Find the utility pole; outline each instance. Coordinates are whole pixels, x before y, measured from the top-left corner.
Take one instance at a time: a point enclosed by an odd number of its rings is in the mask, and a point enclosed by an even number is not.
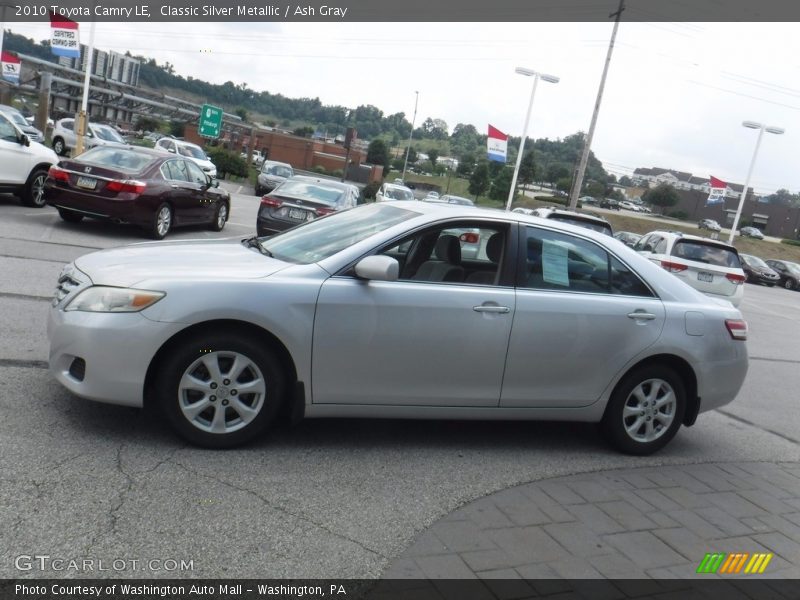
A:
[[[405,176],[411,144],[417,111],[418,103],[419,91],[415,91],[415,106],[413,115],[412,120],[411,128],[411,132],[409,136],[408,145],[406,152],[403,170],[401,178],[405,184]]]
[[[620,0],[619,8],[616,13],[612,13],[609,17],[615,17],[615,21],[604,67],[588,134],[587,135],[577,174],[570,193],[569,204],[568,208],[573,211],[576,209],[578,197],[580,193],[588,159],[595,128],[603,93],[608,70],[614,46],[616,36],[621,15],[625,8],[624,0]]]

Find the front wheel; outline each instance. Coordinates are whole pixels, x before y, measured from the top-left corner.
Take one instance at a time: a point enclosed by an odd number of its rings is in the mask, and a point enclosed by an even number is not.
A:
[[[30,207],[41,208],[45,206],[45,199],[44,195],[45,189],[45,182],[48,172],[43,169],[35,169],[30,175],[26,184],[23,199],[23,204]]]
[[[653,365],[634,370],[623,378],[612,393],[601,424],[603,432],[610,443],[617,449],[627,454],[638,455],[648,455],[662,448],[675,436],[683,421],[686,404],[686,393],[682,379],[670,367]]]
[[[173,353],[167,354],[157,378],[158,401],[171,425],[187,441],[206,448],[231,448],[248,442],[264,432],[274,419],[284,399],[285,378],[282,366],[275,356],[267,349],[245,337],[221,332],[200,333],[182,344]]]
[[[228,218],[228,205],[224,202],[220,202],[217,207],[215,213],[214,219],[209,226],[211,230],[219,232],[223,229]]]

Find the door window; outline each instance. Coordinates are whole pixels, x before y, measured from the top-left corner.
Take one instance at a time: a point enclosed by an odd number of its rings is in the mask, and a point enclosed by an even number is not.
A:
[[[172,160],[164,163],[161,168],[161,172],[166,179],[174,181],[189,181],[188,173],[184,161]]]
[[[7,119],[4,115],[0,115],[0,139],[11,142],[17,142],[17,132],[13,125]]]
[[[200,167],[196,163],[189,161],[183,161],[188,171],[189,181],[202,185],[207,185],[207,177]]]

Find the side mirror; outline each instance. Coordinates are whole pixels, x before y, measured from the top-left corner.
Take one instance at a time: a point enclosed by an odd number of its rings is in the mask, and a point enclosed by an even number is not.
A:
[[[18,138],[18,142],[22,145],[28,147],[30,146],[30,141],[29,137],[25,134],[24,133]]]
[[[356,275],[360,278],[368,280],[383,281],[397,281],[399,274],[399,264],[397,260],[391,257],[382,255],[373,255],[364,258],[357,263],[355,267]]]

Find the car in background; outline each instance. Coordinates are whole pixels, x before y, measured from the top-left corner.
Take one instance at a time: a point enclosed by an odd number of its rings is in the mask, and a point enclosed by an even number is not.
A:
[[[599,204],[599,201],[595,198],[591,196],[584,196],[579,198],[579,201],[583,204]]]
[[[208,175],[214,180],[217,176],[217,168],[205,153],[201,147],[193,143],[169,137],[162,137],[155,143],[154,148],[181,156],[190,160],[196,164]]]
[[[42,144],[31,141],[25,133],[4,113],[0,113],[0,192],[13,194],[20,198],[25,205],[38,208],[45,207],[44,192],[48,169],[59,161],[58,156],[51,150]]]
[[[48,117],[47,120],[46,127],[47,129],[51,129],[53,128],[55,123],[53,119]],[[28,116],[26,117],[25,118],[29,125],[34,126],[35,122],[35,117],[33,116]],[[39,131],[38,128],[37,131]],[[42,143],[44,142],[39,142]]]
[[[615,199],[611,198],[604,198],[599,202],[598,206],[605,209],[612,210],[620,210],[620,206],[619,202]]]
[[[143,135],[143,139],[151,142],[154,144],[159,140],[166,136],[158,132],[149,132]]]
[[[619,201],[619,208],[629,210],[636,212],[642,212],[639,206],[632,202],[627,200]]]
[[[268,160],[263,162],[258,175],[255,187],[255,196],[262,196],[271,191],[289,178],[294,176],[294,170],[290,164],[276,161]]]
[[[55,207],[64,221],[78,224],[84,217],[105,219],[120,223],[130,223],[144,228],[153,239],[163,239],[173,227],[204,224],[214,231],[222,231],[230,215],[230,194],[216,188],[218,182],[213,181],[191,160],[142,147],[97,146],[74,158],[62,160],[58,165],[50,167],[45,187],[45,197],[47,204]]]
[[[440,195],[438,192],[434,191],[429,191],[426,195],[423,200],[426,201],[437,201],[440,199]]]
[[[394,200],[403,201],[408,201],[415,200],[413,192],[410,188],[402,185],[383,183],[380,187],[376,194],[376,202],[390,201]]]
[[[694,425],[698,413],[717,409],[735,400],[747,373],[747,325],[738,309],[705,297],[603,234],[502,211],[419,202],[382,202],[337,212],[270,237],[239,240],[198,240],[110,249],[81,256],[62,270],[47,322],[50,373],[62,386],[80,397],[123,406],[142,407],[146,398],[171,427],[190,443],[210,448],[236,447],[261,437],[282,413],[300,417],[534,419],[595,422],[615,449],[634,455],[648,455],[666,446],[682,426]],[[486,251],[464,266],[454,228],[485,231]]]
[[[782,260],[769,259],[765,261],[768,266],[778,273],[779,277],[779,285],[789,290],[800,290],[800,264],[794,262]]]
[[[720,224],[716,221],[712,219],[702,219],[698,224],[698,228],[716,232],[720,232],[721,228]]]
[[[360,189],[354,185],[340,182],[335,180],[296,175],[286,180],[262,198],[257,216],[256,226],[257,234],[261,236],[283,231],[338,211],[354,208],[360,201]]]
[[[251,155],[251,165],[257,167],[261,167],[265,159],[260,150],[254,150]],[[247,150],[245,149],[240,155],[240,159],[247,161]]]
[[[464,206],[475,206],[474,202],[471,199],[454,195],[446,194],[439,198],[439,202],[459,205]]]
[[[534,215],[534,209],[529,208],[525,207],[518,207],[511,210],[513,211],[510,212],[532,216]]]
[[[643,236],[634,247],[636,251],[697,290],[710,296],[725,299],[737,307],[742,299],[745,276],[738,253],[735,247],[721,241],[670,231],[655,231]]]
[[[123,146],[127,143],[111,126],[93,123],[89,123],[84,141],[84,151],[97,146]],[[77,141],[77,135],[74,130],[76,120],[70,117],[56,121],[53,132],[52,148],[60,156],[65,155],[76,147]]]
[[[0,112],[10,119],[22,132],[26,134],[31,141],[39,143],[43,143],[45,139],[44,134],[25,118],[23,114],[16,108],[8,105],[0,104]]]
[[[749,237],[762,240],[764,239],[764,235],[762,231],[755,227],[749,226],[740,228],[739,235],[743,237]]]
[[[590,229],[613,237],[613,229],[611,225],[608,221],[601,217],[584,213],[555,208],[537,208],[532,211],[532,215],[542,218],[551,219]]]
[[[639,240],[643,236],[640,234],[624,231],[614,233],[613,237],[621,241],[625,244],[630,247],[634,247]]]
[[[747,254],[740,253],[739,255],[745,275],[747,283],[762,283],[770,287],[780,283],[780,275],[765,262],[760,258]]]

